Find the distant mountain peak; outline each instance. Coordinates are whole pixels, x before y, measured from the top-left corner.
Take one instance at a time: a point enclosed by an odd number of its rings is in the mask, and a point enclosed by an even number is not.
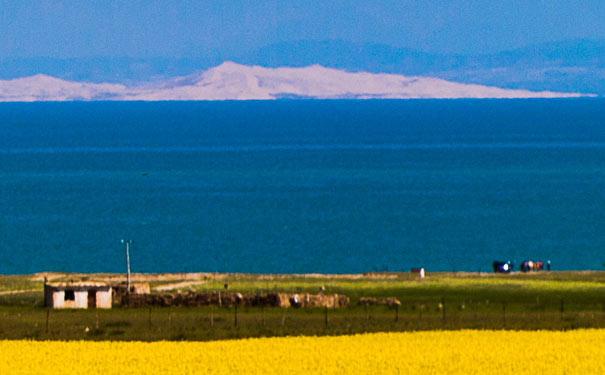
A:
[[[514,90],[482,85],[457,83],[437,78],[394,74],[359,72],[351,72],[322,66],[316,64],[304,67],[284,67],[270,68],[256,65],[252,66],[227,61],[203,72],[164,81],[128,87],[118,84],[76,82],[63,80],[42,74],[0,82],[0,101],[58,101],[81,100],[143,100],[147,101],[164,100],[266,100],[282,98],[303,98],[336,99],[345,98],[368,99],[393,98],[398,99],[423,98],[546,98],[583,96],[584,94],[543,91]]]
[[[225,70],[231,71],[235,70],[240,69],[247,66],[231,61],[224,61],[223,63],[208,70],[216,70],[220,71]]]
[[[243,66],[274,68],[284,67],[299,68],[317,65],[322,67],[350,72],[387,73],[409,76],[433,77],[455,82],[533,91],[574,92],[589,92],[605,96],[605,40],[576,39],[537,44],[511,50],[482,54],[436,54],[390,45],[371,43],[359,43],[342,40],[310,40],[288,41],[270,45],[241,54],[212,54],[178,58],[166,57],[141,58],[132,57],[46,58],[42,57],[24,58],[0,58],[0,79],[13,79],[17,77],[27,77],[39,73],[69,81],[102,83],[111,82],[131,86],[174,86],[200,79],[204,73],[211,69],[232,73]]]

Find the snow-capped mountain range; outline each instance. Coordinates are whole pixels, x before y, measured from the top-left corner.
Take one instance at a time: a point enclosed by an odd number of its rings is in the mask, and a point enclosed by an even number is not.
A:
[[[8,80],[0,80],[0,101],[8,102],[53,101],[88,101],[111,100],[165,101],[178,100],[269,100],[282,98],[351,99],[381,99],[385,98],[404,99],[429,98],[550,98],[592,96],[587,94],[506,89],[490,86],[457,83],[436,78],[393,74],[350,72],[315,65],[299,68],[280,67],[274,68],[242,65],[230,62],[226,62],[220,65],[202,72],[183,77],[173,78],[159,82],[145,83],[133,86],[111,83],[92,83],[68,81],[44,75],[38,75]]]

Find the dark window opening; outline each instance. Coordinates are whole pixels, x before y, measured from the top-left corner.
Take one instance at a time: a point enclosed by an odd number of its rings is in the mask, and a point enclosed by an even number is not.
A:
[[[64,300],[67,301],[75,301],[75,292],[72,290],[67,290],[65,291]]]

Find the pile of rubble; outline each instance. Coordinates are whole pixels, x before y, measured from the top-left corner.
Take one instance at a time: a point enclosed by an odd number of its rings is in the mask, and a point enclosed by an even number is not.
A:
[[[114,295],[114,302],[119,305],[125,307],[144,307],[159,306],[163,307],[176,306],[185,306],[189,307],[204,306],[222,306],[226,307],[235,306],[280,307],[284,308],[291,307],[301,308],[310,307],[321,307],[336,308],[348,306],[350,300],[346,296],[339,294],[330,295],[318,294],[314,295],[308,294],[262,293],[214,292],[194,292],[191,291],[183,293],[153,293],[129,294],[121,293]]]
[[[363,297],[359,299],[358,304],[367,306],[370,305],[383,305],[392,307],[393,306],[400,306],[401,302],[396,298],[393,297],[383,298],[367,297]]]

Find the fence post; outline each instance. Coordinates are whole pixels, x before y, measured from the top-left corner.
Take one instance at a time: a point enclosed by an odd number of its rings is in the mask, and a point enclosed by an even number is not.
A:
[[[50,308],[47,307],[46,312],[46,316],[45,331],[47,335],[49,332],[49,322]]]
[[[99,318],[98,311],[95,311],[95,329],[98,330],[99,330]]]
[[[284,326],[285,326],[286,316],[286,308],[281,308],[283,309],[282,318],[281,325]]]

